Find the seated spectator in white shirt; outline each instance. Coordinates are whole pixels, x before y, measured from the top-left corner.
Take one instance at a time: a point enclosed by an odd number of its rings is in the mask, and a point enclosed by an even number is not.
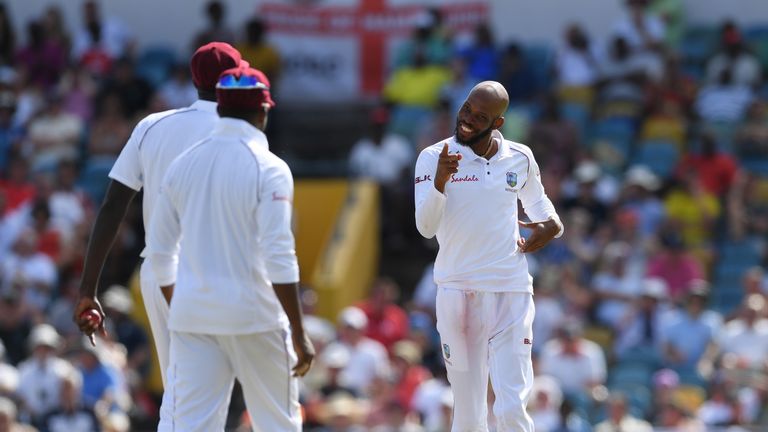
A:
[[[352,148],[349,163],[351,172],[357,176],[373,180],[381,185],[390,186],[403,179],[405,170],[409,170],[414,161],[414,152],[412,147],[404,137],[395,134],[387,133],[386,129],[389,121],[389,112],[384,108],[376,108],[371,114],[370,135],[359,140]]]
[[[84,130],[84,124],[80,118],[68,112],[64,108],[62,96],[56,93],[50,93],[48,97],[48,104],[46,109],[41,115],[30,122],[29,126],[28,141],[24,143],[22,151],[29,153],[33,171],[54,169],[62,159],[70,159],[78,156],[78,146]]]
[[[159,91],[160,96],[167,108],[172,109],[176,109],[186,107],[197,101],[198,97],[197,91],[190,77],[189,67],[185,64],[179,64],[174,69],[171,78],[163,84]]]
[[[563,395],[558,383],[554,378],[546,375],[539,375],[534,378],[534,382],[528,407],[528,411],[532,418],[537,432],[553,432],[557,431],[562,422],[560,411]]]
[[[627,408],[627,400],[625,395],[619,393],[611,395],[608,401],[608,418],[595,426],[595,432],[608,432],[621,431],[644,432],[653,432],[652,426],[644,420],[636,418],[629,413]]]
[[[565,42],[558,50],[555,59],[555,73],[557,81],[559,87],[569,88],[574,87],[582,88],[592,86],[599,76],[598,63],[596,54],[584,29],[577,24],[570,24],[564,33]]]
[[[734,22],[728,21],[723,24],[721,31],[721,50],[708,60],[706,68],[706,80],[710,83],[715,83],[719,80],[723,70],[729,70],[733,78],[735,84],[757,88],[762,79],[762,69],[759,61],[756,56],[748,51],[741,32]]]
[[[100,429],[98,420],[93,409],[86,408],[82,405],[81,388],[82,384],[80,376],[75,375],[64,378],[61,383],[61,404],[59,408],[49,414],[43,422],[44,430],[51,432],[84,432],[95,431]]]
[[[453,405],[453,395],[447,380],[445,368],[441,365],[432,369],[433,378],[423,382],[418,386],[414,394],[412,407],[423,419],[423,424],[426,429],[431,432],[441,431],[450,429],[451,412]]]
[[[663,356],[666,365],[679,371],[694,371],[701,360],[710,355],[706,352],[713,348],[714,337],[719,330],[718,325],[713,317],[713,313],[705,310],[708,294],[708,288],[701,286],[694,286],[690,291],[686,299],[684,308],[675,320],[662,331]]]
[[[633,303],[642,290],[642,275],[635,274],[629,271],[627,264],[632,249],[629,244],[621,242],[614,242],[605,247],[601,261],[602,267],[593,277],[592,284],[594,290],[598,297],[597,316],[600,322],[614,329],[618,329],[631,310]]]
[[[648,0],[626,0],[627,11],[614,25],[613,33],[627,40],[630,47],[634,49],[655,49],[663,42],[666,30],[664,23],[660,16],[652,13],[647,10]]]
[[[726,324],[720,333],[718,339],[720,351],[724,355],[734,355],[739,366],[758,370],[764,370],[768,364],[768,319],[759,315],[765,306],[765,299],[758,294],[753,294],[746,298],[745,307],[742,312],[742,317],[731,321]]]
[[[668,296],[666,283],[662,279],[654,278],[648,278],[643,281],[639,297],[625,316],[620,321],[617,330],[617,337],[613,347],[618,358],[628,357],[641,353],[652,358],[661,358],[662,333],[671,318],[669,310],[666,303]]]
[[[599,345],[582,337],[581,324],[573,322],[568,322],[559,329],[557,339],[547,342],[541,352],[540,364],[541,372],[555,378],[566,395],[577,394],[588,391],[595,386],[603,384],[606,378],[606,363],[604,353]]]
[[[0,397],[11,397],[17,391],[19,382],[19,374],[17,368],[7,363],[5,346],[0,340]]]
[[[47,324],[39,324],[31,331],[29,343],[32,354],[30,358],[19,365],[19,381],[18,396],[23,404],[23,409],[33,420],[38,422],[42,420],[44,416],[61,406],[62,382],[67,377],[80,374],[69,362],[58,357],[57,352],[61,344],[61,338],[55,329]]]
[[[734,82],[732,72],[728,69],[723,69],[716,80],[700,89],[699,94],[695,102],[695,111],[703,121],[718,122],[737,123],[745,118],[747,110],[754,99],[754,94],[748,86]]]
[[[364,336],[368,321],[364,312],[356,307],[347,307],[340,312],[338,320],[338,334],[339,340],[328,345],[325,349],[335,349],[340,346],[348,351],[349,357],[346,365],[339,375],[339,384],[352,389],[360,395],[366,395],[369,387],[375,378],[389,375],[389,363],[387,351],[382,344]]]
[[[627,41],[621,37],[617,37],[611,40],[608,54],[599,65],[599,75],[597,83],[598,97],[601,102],[620,101],[640,102],[644,99],[643,86],[646,81],[646,67],[641,57],[635,55]]]
[[[51,291],[55,284],[58,277],[55,264],[48,256],[38,250],[38,240],[37,235],[32,229],[27,229],[20,235],[15,244],[13,253],[6,257],[2,267],[5,278],[5,285],[1,288],[6,292],[13,289],[19,289],[28,304],[39,311],[45,310],[51,299]]]

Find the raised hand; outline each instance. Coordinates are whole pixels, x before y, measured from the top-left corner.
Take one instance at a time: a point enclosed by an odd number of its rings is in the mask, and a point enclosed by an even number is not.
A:
[[[436,170],[434,184],[436,189],[442,193],[444,193],[445,184],[446,184],[453,174],[458,173],[459,162],[462,157],[459,153],[452,155],[448,153],[448,143],[445,143],[443,148],[439,156],[438,162]]]

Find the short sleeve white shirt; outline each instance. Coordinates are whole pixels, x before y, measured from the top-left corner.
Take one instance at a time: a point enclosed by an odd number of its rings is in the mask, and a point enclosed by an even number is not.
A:
[[[146,232],[148,232],[150,220],[163,177],[172,161],[184,151],[210,134],[218,121],[215,102],[198,100],[189,107],[152,114],[141,120],[135,128],[109,174],[109,177],[136,191],[144,188],[143,201],[143,220]],[[144,250],[141,256],[147,256]]]

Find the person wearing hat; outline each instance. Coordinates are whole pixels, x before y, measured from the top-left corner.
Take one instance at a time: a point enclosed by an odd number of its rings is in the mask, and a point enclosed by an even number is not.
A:
[[[200,47],[191,57],[190,68],[199,99],[188,107],[149,115],[138,123],[109,174],[111,181],[93,227],[85,259],[80,288],[80,298],[74,310],[73,318],[84,334],[91,334],[99,329],[103,330],[104,312],[97,298],[97,293],[101,271],[129,206],[136,194],[143,189],[143,219],[145,231],[149,231],[150,218],[158,197],[161,181],[168,167],[177,156],[210,133],[218,121],[215,88],[219,75],[225,70],[239,66],[242,62],[240,53],[227,43],[213,42]],[[168,364],[169,336],[167,326],[168,308],[153,274],[151,263],[147,259],[141,265],[140,282],[144,304],[158,355],[160,372],[165,383]],[[95,308],[102,316],[101,327],[81,317],[82,312]],[[141,255],[146,259],[146,250]]]
[[[163,398],[159,430],[212,431],[223,430],[232,387],[236,377],[241,384],[246,405],[256,429],[267,431],[300,431],[301,423],[298,396],[298,378],[306,374],[314,359],[314,350],[304,327],[298,292],[299,272],[291,226],[293,191],[293,179],[288,165],[269,151],[265,130],[270,108],[274,106],[267,77],[261,72],[248,66],[225,70],[217,81],[216,90],[220,120],[208,137],[176,159],[166,173],[149,227],[148,253],[158,285],[171,307],[168,322],[171,337],[169,378]]]
[[[643,358],[656,362],[661,359],[661,334],[662,330],[670,318],[668,307],[666,303],[668,299],[667,285],[664,280],[657,278],[646,278],[641,282],[637,300],[629,309],[621,321],[616,331],[616,338],[613,348],[618,359]]]
[[[73,374],[80,376],[79,372],[67,361],[58,356],[58,351],[61,346],[61,336],[50,324],[39,324],[32,329],[28,341],[32,356],[19,365],[19,382],[17,394],[23,403],[23,409],[31,418],[33,422],[40,422],[44,415],[60,406],[60,400],[62,381]]]

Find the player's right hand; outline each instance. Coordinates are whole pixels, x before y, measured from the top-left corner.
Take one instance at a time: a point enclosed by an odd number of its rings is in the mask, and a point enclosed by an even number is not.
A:
[[[309,338],[305,332],[303,336],[295,337],[297,336],[292,337],[294,346],[298,359],[296,364],[292,369],[294,377],[303,377],[311,368],[315,355],[315,350]]]
[[[458,172],[459,162],[462,156],[458,153],[452,155],[448,153],[448,143],[445,143],[439,156],[434,181],[435,188],[443,194],[445,185],[450,179],[452,175]]]
[[[89,336],[98,331],[102,334],[106,333],[104,326],[105,314],[97,298],[86,296],[81,296],[74,309],[73,316],[73,320],[80,330],[80,331]],[[95,309],[100,314],[101,318],[98,324],[81,316],[84,312],[91,309]]]

